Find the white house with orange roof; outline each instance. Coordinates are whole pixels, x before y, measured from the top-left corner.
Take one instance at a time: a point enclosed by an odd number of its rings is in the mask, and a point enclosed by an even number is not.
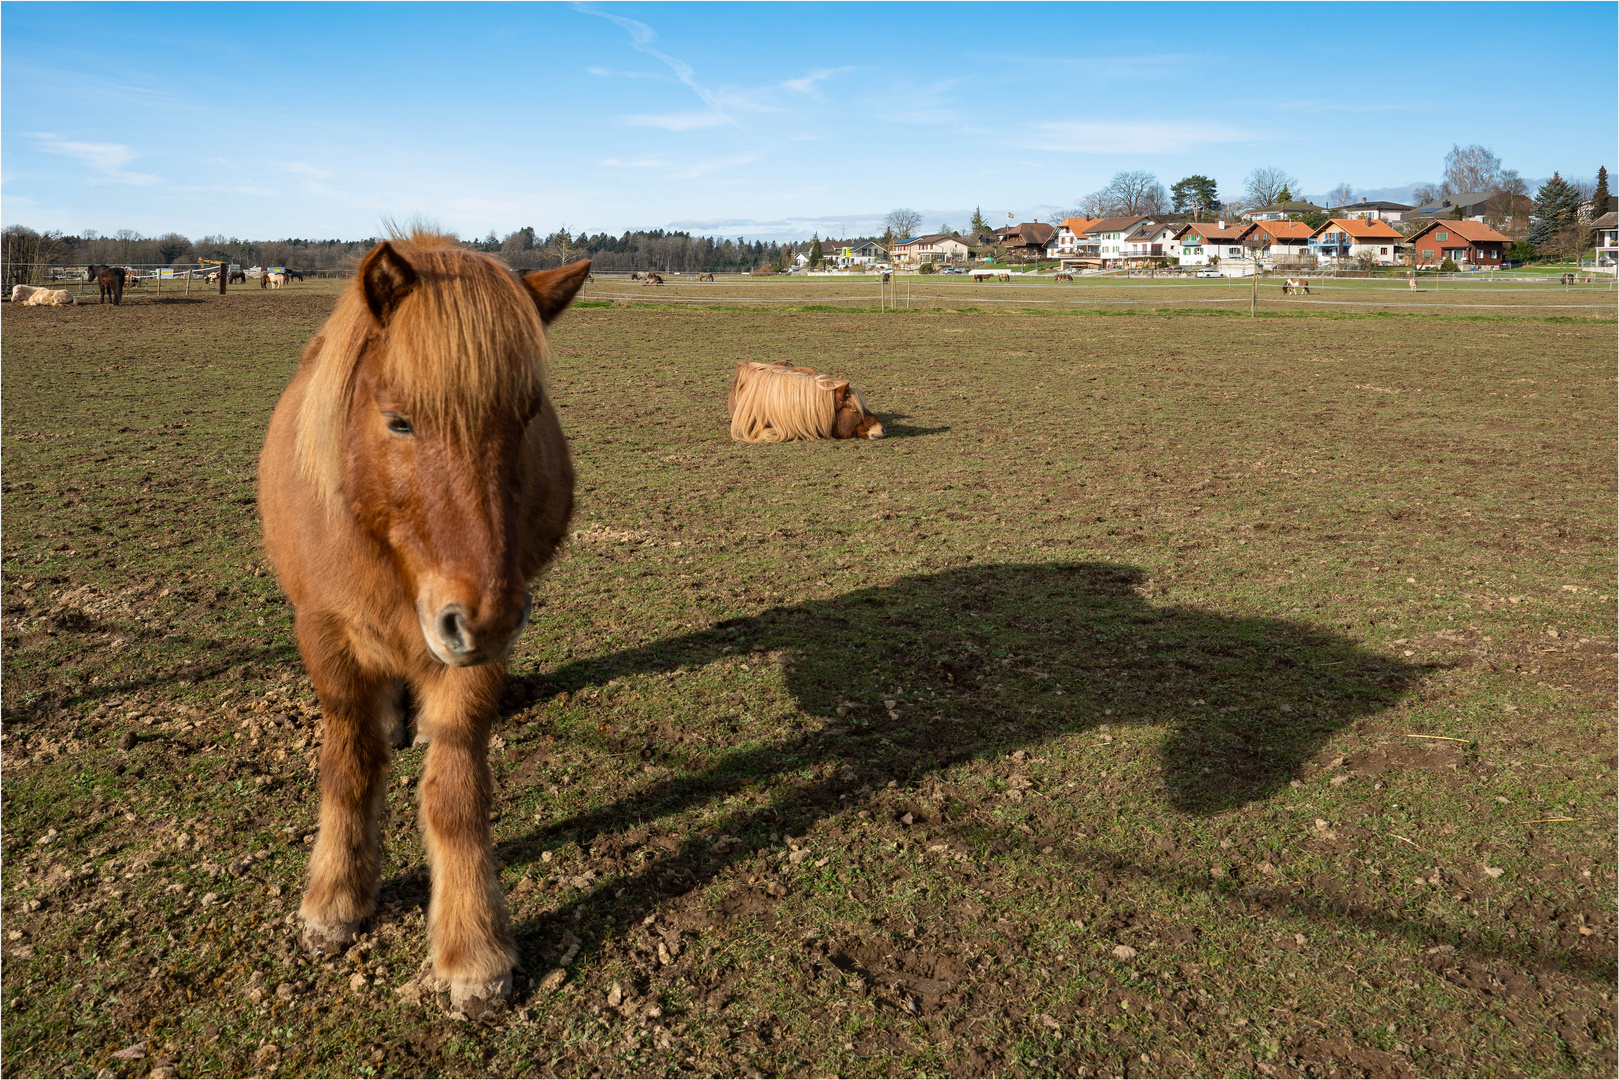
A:
[[[1360,261],[1363,255],[1369,255],[1377,265],[1396,266],[1396,245],[1403,242],[1401,234],[1385,221],[1377,220],[1335,218],[1328,221],[1313,232],[1308,241],[1308,251],[1320,261],[1336,263]]]

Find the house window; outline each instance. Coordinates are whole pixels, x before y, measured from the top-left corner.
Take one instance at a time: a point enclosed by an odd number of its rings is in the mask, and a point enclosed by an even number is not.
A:
[[[1434,251],[1431,249],[1426,249],[1421,252],[1424,259],[1432,260],[1434,256]]]
[[[1449,238],[1448,232],[1443,231],[1439,231],[1436,235],[1436,239],[1441,242],[1446,242]]]
[[[1390,250],[1386,247],[1383,247],[1379,249],[1381,255],[1388,255]]]

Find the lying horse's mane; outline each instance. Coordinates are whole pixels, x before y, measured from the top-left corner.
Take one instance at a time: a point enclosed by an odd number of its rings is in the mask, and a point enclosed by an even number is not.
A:
[[[832,437],[835,416],[834,389],[843,380],[778,365],[744,362],[739,365],[734,387],[735,395],[731,432],[733,439],[749,442],[781,442],[799,439],[827,439]]]
[[[312,367],[296,426],[298,462],[330,510],[337,510],[344,441],[356,371],[362,356],[372,349],[381,363],[380,380],[400,396],[414,418],[445,430],[453,439],[466,444],[499,410],[523,415],[543,389],[546,341],[535,301],[520,280],[494,258],[460,248],[455,238],[418,227],[392,241],[394,251],[416,274],[416,282],[400,295],[384,326],[379,325],[368,305],[364,280],[371,256],[303,356],[303,363]]]

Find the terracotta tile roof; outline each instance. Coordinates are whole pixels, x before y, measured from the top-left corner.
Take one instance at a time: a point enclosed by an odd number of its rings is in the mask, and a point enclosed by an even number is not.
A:
[[[1068,218],[1061,223],[1061,227],[1068,229],[1077,236],[1083,236],[1089,228],[1102,219]]]
[[[1318,235],[1331,231],[1342,231],[1355,240],[1403,240],[1402,235],[1389,224],[1380,220],[1346,219],[1331,219],[1311,235]]]
[[[1225,241],[1236,241],[1246,229],[1247,225],[1227,225],[1223,230],[1215,223],[1187,223],[1177,235],[1183,236],[1190,232],[1201,236],[1206,243],[1215,243]]]
[[[1486,242],[1511,243],[1510,239],[1484,223],[1462,220],[1441,220],[1431,224],[1413,237],[1426,235],[1429,231],[1445,230],[1471,243]]]
[[[1252,229],[1265,232],[1278,239],[1306,239],[1312,235],[1313,231],[1308,225],[1302,222],[1280,221],[1255,222]]]

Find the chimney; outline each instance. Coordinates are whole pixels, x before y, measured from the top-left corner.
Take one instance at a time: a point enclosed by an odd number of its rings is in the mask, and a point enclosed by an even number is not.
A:
[[[1220,230],[1224,230],[1226,226],[1226,221],[1222,219],[1217,221],[1217,228]]]

